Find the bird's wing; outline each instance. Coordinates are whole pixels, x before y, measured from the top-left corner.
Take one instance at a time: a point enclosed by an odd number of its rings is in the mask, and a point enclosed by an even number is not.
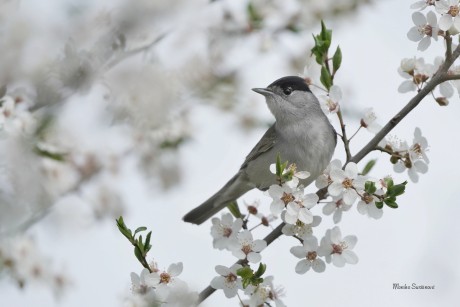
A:
[[[266,132],[255,146],[247,156],[244,162],[241,167],[241,169],[243,169],[247,166],[249,162],[255,159],[263,153],[268,151],[269,150],[276,144],[277,140],[277,136],[276,131],[274,123]]]

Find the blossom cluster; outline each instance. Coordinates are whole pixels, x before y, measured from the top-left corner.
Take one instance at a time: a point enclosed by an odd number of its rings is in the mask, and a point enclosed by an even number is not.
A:
[[[457,0],[425,0],[421,1],[417,1],[411,5],[411,8],[416,10],[412,15],[414,26],[409,29],[407,36],[411,41],[418,42],[417,50],[424,51],[431,45],[432,40],[437,41],[440,36],[445,40],[445,46],[448,47],[447,51],[450,52],[458,46],[452,38],[456,36],[460,33],[460,2]],[[402,93],[421,89],[424,84],[435,74],[444,60],[442,57],[437,57],[433,64],[425,62],[424,58],[407,58],[402,60],[398,71],[403,78],[408,79],[399,86],[398,91]],[[436,101],[441,105],[447,105],[449,98],[453,96],[455,88],[460,95],[460,83],[457,79],[443,82],[439,85],[440,97],[436,97]],[[451,75],[457,75],[460,71],[458,66],[453,65],[447,72]],[[434,8],[425,14],[423,11],[430,7]]]
[[[428,140],[421,134],[421,129],[417,127],[414,131],[414,136],[412,145],[408,145],[407,141],[402,141],[393,137],[388,137],[381,141],[379,145],[387,152],[391,155],[391,161],[394,165],[394,171],[400,173],[407,170],[410,179],[414,182],[418,182],[419,178],[419,173],[425,174],[428,170],[429,159],[427,155],[428,147]]]
[[[182,273],[183,265],[181,262],[171,264],[168,269],[163,271],[159,270],[157,264],[152,262],[149,269],[144,268],[139,275],[135,273],[131,273],[132,291],[133,295],[125,299],[125,306],[129,307],[148,306],[159,306],[170,307],[174,306],[178,307],[183,306],[197,306],[198,295],[196,292],[190,291],[187,284],[177,277]]]

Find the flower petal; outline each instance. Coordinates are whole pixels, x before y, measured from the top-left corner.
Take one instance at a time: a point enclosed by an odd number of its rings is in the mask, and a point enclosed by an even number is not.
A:
[[[420,41],[418,45],[417,50],[421,51],[425,51],[430,46],[431,42],[431,38],[427,36],[420,40]]]
[[[305,258],[307,253],[307,252],[304,246],[295,246],[290,249],[291,254],[298,258]]]
[[[251,252],[247,255],[247,260],[252,263],[256,263],[261,261],[262,258],[260,254],[259,253]]]
[[[302,222],[306,224],[309,224],[313,222],[313,216],[309,209],[303,208],[302,207],[299,211],[298,215],[298,219]]]
[[[439,20],[439,28],[444,31],[446,31],[450,29],[450,28],[453,24],[453,20],[451,15],[447,14],[444,14]]]
[[[427,23],[427,20],[424,14],[420,12],[414,12],[412,15],[412,19],[415,25],[419,26],[424,25]]]
[[[359,259],[358,258],[356,254],[352,251],[347,249],[342,252],[342,255],[345,261],[350,264],[357,264]]]
[[[312,268],[315,272],[320,273],[325,271],[326,266],[325,262],[321,259],[315,259],[312,263]]]
[[[418,27],[413,27],[408,31],[407,36],[407,38],[412,41],[415,42],[417,42],[421,40],[424,36],[425,35],[420,32]]]
[[[305,259],[304,259],[300,261],[299,261],[296,266],[295,268],[295,272],[299,274],[304,274],[310,269],[311,265],[311,263]]]
[[[339,267],[343,267],[345,265],[346,261],[342,255],[337,254],[333,254],[332,257],[332,262],[335,266]]]

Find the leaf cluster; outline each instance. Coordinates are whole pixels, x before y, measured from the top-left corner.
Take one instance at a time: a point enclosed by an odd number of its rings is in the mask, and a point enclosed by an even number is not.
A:
[[[388,177],[384,179],[387,190],[384,195],[375,195],[376,190],[375,182],[371,181],[367,181],[365,184],[365,192],[371,195],[374,195],[380,199],[375,202],[377,208],[382,209],[384,204],[393,209],[398,208],[398,205],[396,201],[398,196],[404,194],[406,185],[407,185],[407,181],[395,185],[392,178]]]
[[[243,267],[237,270],[236,274],[242,278],[242,282],[243,288],[247,288],[250,284],[256,287],[264,281],[262,277],[266,270],[266,265],[261,263],[260,262],[258,269],[254,271],[248,266]]]
[[[119,230],[130,242],[134,247],[134,253],[139,262],[146,268],[150,270],[150,268],[146,260],[147,253],[149,252],[152,247],[150,243],[152,231],[148,232],[144,240],[140,233],[147,230],[147,228],[143,226],[137,228],[134,232],[125,225],[122,215],[118,218],[120,219],[116,219],[117,226]]]
[[[323,86],[329,91],[333,84],[333,79],[336,73],[340,67],[342,62],[342,53],[340,48],[338,45],[331,59],[328,55],[332,40],[332,30],[326,28],[324,21],[321,21],[321,31],[318,35],[313,35],[315,46],[310,50],[315,57],[316,61],[321,67],[321,71],[320,80]],[[332,59],[332,72],[329,63]]]

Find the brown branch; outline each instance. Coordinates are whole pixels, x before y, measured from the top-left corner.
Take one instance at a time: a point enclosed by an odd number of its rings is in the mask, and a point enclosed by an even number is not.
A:
[[[347,138],[345,125],[343,119],[341,111],[339,110],[337,113],[337,114],[341,128],[342,133],[340,136],[344,145],[344,147],[346,155],[346,161],[348,162],[351,158],[352,157],[349,146],[349,139]]]

